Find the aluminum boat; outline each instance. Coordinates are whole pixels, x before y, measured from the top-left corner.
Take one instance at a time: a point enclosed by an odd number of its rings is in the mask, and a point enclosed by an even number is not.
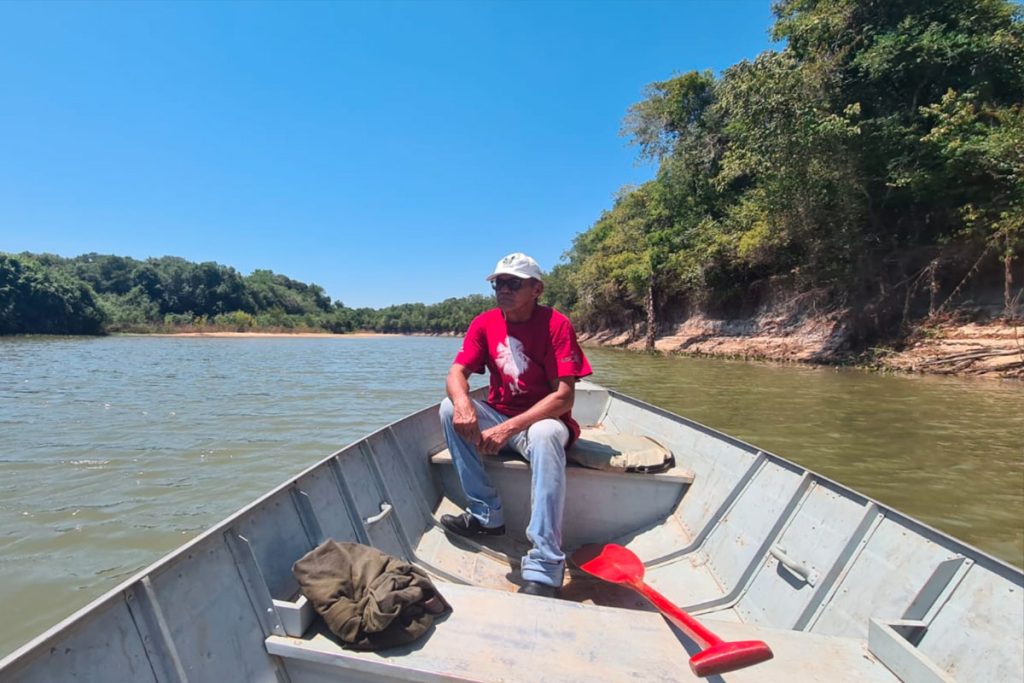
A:
[[[559,599],[515,593],[529,510],[529,468],[514,456],[487,458],[487,466],[504,499],[508,535],[475,541],[447,536],[437,519],[462,507],[462,496],[440,428],[436,405],[375,431],[310,467],[148,567],[0,661],[0,680],[12,683],[71,681],[233,682],[550,681],[698,681],[686,663],[700,648],[635,592],[570,567]],[[1024,681],[1024,575],[1022,571],[805,468],[682,417],[584,381],[578,386],[574,414],[584,427],[581,443],[626,450],[649,438],[672,452],[675,465],[660,473],[614,473],[569,465],[563,542],[567,553],[587,544],[618,543],[642,559],[646,583],[726,640],[767,642],[775,656],[767,662],[709,678],[718,681]],[[295,561],[327,538],[369,544],[425,569],[453,610],[413,645],[366,653],[340,647],[299,592],[290,567]]]

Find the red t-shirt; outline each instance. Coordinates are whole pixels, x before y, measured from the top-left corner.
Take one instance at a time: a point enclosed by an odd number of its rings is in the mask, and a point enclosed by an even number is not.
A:
[[[475,373],[482,373],[485,367],[490,371],[490,388],[487,403],[501,413],[510,417],[524,412],[552,392],[552,384],[560,377],[585,377],[593,372],[581,349],[569,319],[551,307],[537,306],[529,320],[522,323],[508,323],[498,307],[482,313],[471,322],[462,346],[454,361]],[[560,417],[570,430],[570,443],[580,436],[580,428],[569,411]]]

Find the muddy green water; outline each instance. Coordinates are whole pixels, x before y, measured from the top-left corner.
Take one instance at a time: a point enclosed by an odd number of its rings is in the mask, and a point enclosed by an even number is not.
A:
[[[448,338],[225,339],[120,337],[99,339],[0,338],[0,606],[0,657],[297,471],[368,432],[440,399],[446,369],[460,341]],[[1021,567],[1024,556],[1024,384],[949,378],[881,376],[863,372],[637,354],[588,348],[598,382],[719,429],[816,470]]]

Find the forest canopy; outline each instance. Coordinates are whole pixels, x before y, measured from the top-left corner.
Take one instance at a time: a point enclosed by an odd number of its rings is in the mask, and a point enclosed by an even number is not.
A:
[[[245,277],[230,267],[211,262],[195,263],[176,257],[149,258],[143,261],[121,256],[88,254],[68,259],[48,254],[0,254],[0,333],[97,334],[105,332],[141,332],[195,330],[249,331],[253,330],[350,332],[354,331],[447,333],[464,331],[474,316],[493,305],[492,300],[479,295],[445,300],[436,304],[403,304],[380,309],[346,307],[340,300],[332,302],[320,286],[300,282],[268,270],[257,270]]]

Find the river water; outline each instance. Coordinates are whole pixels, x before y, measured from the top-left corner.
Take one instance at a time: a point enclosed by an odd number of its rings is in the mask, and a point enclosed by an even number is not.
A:
[[[251,339],[114,337],[106,338],[0,338],[0,606],[0,657],[296,472],[372,430],[438,400],[458,339],[421,337],[255,338]],[[820,472],[1021,567],[1024,562],[1024,390],[1021,384],[951,378],[886,376],[856,371],[637,354],[607,349],[587,349],[596,373],[593,380],[729,433]]]

